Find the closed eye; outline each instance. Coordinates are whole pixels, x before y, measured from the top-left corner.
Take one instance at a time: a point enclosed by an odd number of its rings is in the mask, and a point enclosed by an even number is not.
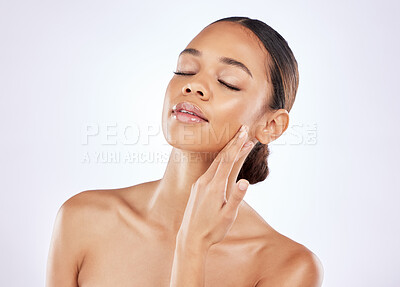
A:
[[[236,87],[230,85],[220,80],[218,80],[219,82],[227,88],[231,90],[238,91],[240,91],[240,89]],[[187,73],[176,71],[178,72],[172,72],[176,75],[185,76],[191,76],[196,74],[192,73]]]
[[[229,85],[224,82],[220,80],[218,80],[219,82],[228,88],[232,90],[239,91],[240,91],[240,89],[236,87]]]

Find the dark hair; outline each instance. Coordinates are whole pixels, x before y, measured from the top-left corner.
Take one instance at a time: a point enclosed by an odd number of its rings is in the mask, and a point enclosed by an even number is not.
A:
[[[252,31],[262,43],[266,49],[270,57],[268,65],[269,69],[267,73],[268,78],[272,85],[271,94],[271,101],[267,96],[264,106],[261,107],[261,114],[272,110],[285,109],[289,112],[293,106],[299,82],[299,78],[297,62],[286,40],[275,30],[265,23],[259,20],[246,17],[228,17],[217,20],[209,25],[219,22],[224,21],[236,22]],[[251,185],[265,180],[269,173],[267,158],[270,153],[268,145],[258,142],[253,148],[247,157],[235,182],[242,178],[247,179]]]

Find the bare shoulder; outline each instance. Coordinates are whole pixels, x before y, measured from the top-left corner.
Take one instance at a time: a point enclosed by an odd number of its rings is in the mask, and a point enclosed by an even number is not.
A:
[[[280,233],[273,228],[252,208],[245,202],[242,207],[243,222],[247,221],[252,226],[253,232],[256,232],[260,248],[257,266],[259,266],[258,275],[259,273],[259,279],[256,286],[259,287],[276,286],[307,287],[318,287],[322,285],[323,277],[323,266],[319,258],[310,250],[305,246],[295,241]]]
[[[88,234],[96,229],[91,227],[99,226],[99,221],[95,222],[98,224],[93,224],[100,214],[105,214],[112,208],[113,204],[116,200],[115,196],[113,196],[111,192],[107,190],[87,190],[78,193],[71,197],[62,204],[58,211],[56,218],[56,224],[55,228],[59,228],[65,231],[65,237],[67,237],[73,242],[81,241],[81,243],[92,234]]]
[[[140,201],[140,191],[146,189],[152,182],[145,182],[133,186],[113,189],[107,189],[85,190],[71,197],[63,203],[59,211],[63,218],[76,223],[76,228],[81,228],[87,230],[89,226],[93,227],[92,223],[96,222],[96,226],[107,224],[107,220],[113,220],[113,217],[122,215],[120,214],[124,212],[124,209],[133,209],[132,203],[135,202],[131,200],[135,195]],[[92,232],[96,229],[91,228]]]
[[[269,268],[269,259],[264,259],[264,270],[256,287],[278,286],[305,287],[319,287],[322,285],[323,277],[323,267],[321,262],[317,256],[305,246],[301,245],[284,252],[286,253],[276,252],[275,258],[281,254],[283,256],[278,262],[274,268]]]
[[[85,235],[92,240],[94,234],[102,233],[104,228],[109,228],[119,222],[116,218],[122,219],[127,214],[140,207],[140,197],[142,193],[138,191],[147,189],[152,182],[145,182],[139,184],[123,188],[107,189],[85,190],[71,197],[63,203],[58,213],[58,217],[62,217],[63,221],[68,222],[70,226],[71,231],[75,232],[80,235],[79,238],[84,238]]]
[[[111,209],[113,198],[108,191],[83,191],[71,197],[62,204],[57,213],[54,225],[48,257],[46,276],[46,286],[77,286],[78,275],[83,265],[88,248],[95,239],[102,235],[104,223],[109,217],[101,215],[106,214]],[[102,220],[98,219],[102,216]]]
[[[101,232],[101,228],[107,217],[118,202],[118,198],[109,190],[85,190],[71,197],[62,204],[57,214],[55,227],[65,231],[65,237],[68,237],[71,242],[74,242],[83,250],[85,246],[92,237]]]
[[[113,189],[108,189],[86,190],[73,195],[62,204],[57,213],[55,225],[56,232],[62,227],[63,230],[68,231],[69,236],[72,238],[75,233],[80,235],[79,238],[83,238],[89,231],[96,232],[96,226],[99,227],[109,219],[109,217],[123,209],[126,204],[126,195],[129,194],[128,190],[131,191],[138,189],[142,185],[146,185],[146,183],[141,184],[125,188]]]
[[[148,183],[144,183],[126,188],[110,189],[85,190],[71,197],[62,204],[57,214],[56,224],[55,228],[59,228],[63,230],[67,233],[68,238],[75,242],[79,247],[81,260],[83,260],[84,249],[93,244],[93,240],[98,236],[104,236],[104,230],[108,230],[123,220],[125,214],[131,214],[133,209],[132,205],[132,201],[128,201],[126,197],[133,194],[135,190],[139,190]]]
[[[58,213],[65,221],[69,221],[77,230],[82,229],[87,230],[87,226],[92,226],[93,220],[98,219],[100,215],[108,215],[119,201],[118,196],[111,190],[85,190],[71,197],[63,203]]]

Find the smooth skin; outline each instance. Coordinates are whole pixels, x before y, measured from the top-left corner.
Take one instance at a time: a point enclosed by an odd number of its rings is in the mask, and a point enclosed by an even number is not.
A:
[[[202,30],[185,48],[199,50],[202,54],[182,53],[178,60],[177,70],[187,72],[191,75],[175,75],[168,85],[165,97],[162,121],[165,138],[173,147],[164,175],[161,179],[124,188],[108,190],[87,190],[68,199],[61,207],[57,215],[50,247],[47,268],[46,287],[96,286],[222,286],[258,286],[301,286],[308,287],[321,286],[323,270],[320,260],[310,250],[276,231],[242,199],[246,191],[238,190],[237,176],[249,151],[242,148],[246,141],[268,143],[279,137],[287,128],[289,119],[287,111],[283,109],[260,114],[257,109],[270,93],[270,87],[266,73],[267,53],[255,36],[237,23],[220,22],[211,25]],[[201,124],[182,123],[172,117],[171,112],[173,105],[182,101],[188,101],[200,106],[209,121]],[[251,72],[251,76],[237,66],[228,65],[219,61],[220,57],[229,57],[244,63]],[[246,136],[239,139],[238,132],[243,124],[249,128]],[[226,85],[240,87],[240,91],[230,89]]]

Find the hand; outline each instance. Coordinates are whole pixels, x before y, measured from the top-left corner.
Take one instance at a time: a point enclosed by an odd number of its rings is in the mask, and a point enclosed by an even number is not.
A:
[[[255,143],[249,140],[245,146],[244,144],[247,138],[247,127],[243,125],[233,138],[221,151],[214,160],[206,172],[192,185],[191,192],[185,211],[183,218],[182,223],[177,235],[177,242],[193,245],[208,249],[210,246],[223,240],[233,224],[236,218],[239,206],[245,194],[249,184],[247,180],[243,179],[239,180],[229,192],[229,198],[226,199],[228,179],[234,165],[241,158],[248,155]],[[243,161],[239,164],[242,165]]]

